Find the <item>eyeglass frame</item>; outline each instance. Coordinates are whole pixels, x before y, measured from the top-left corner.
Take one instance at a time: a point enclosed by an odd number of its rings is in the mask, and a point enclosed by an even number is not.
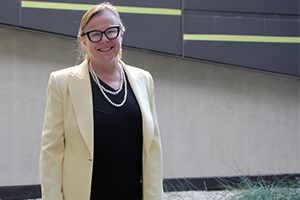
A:
[[[101,41],[101,40],[103,36],[104,33],[106,37],[111,40],[117,38],[119,36],[120,32],[120,26],[114,26],[112,27],[107,28],[105,31],[96,30],[92,30],[81,34],[83,35],[81,36],[87,35],[88,39],[93,43],[97,43],[97,42]],[[116,37],[111,38],[107,36],[106,32],[110,29],[112,29],[113,28],[117,28],[118,32]],[[90,37],[90,33],[92,33],[93,32],[100,32],[101,34],[100,39],[97,41],[92,41]]]

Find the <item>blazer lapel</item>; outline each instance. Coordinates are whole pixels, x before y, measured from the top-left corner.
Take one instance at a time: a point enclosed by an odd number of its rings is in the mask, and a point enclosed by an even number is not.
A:
[[[68,86],[70,94],[71,102],[72,102],[78,125],[83,138],[92,156],[93,156],[93,136],[94,132],[93,123],[93,118],[92,95],[89,75],[88,66],[88,62],[85,60],[81,65],[80,63],[78,70],[68,76]],[[148,151],[149,152],[153,137],[154,127],[153,121],[151,113],[150,104],[147,92],[147,87],[145,84],[145,80],[141,78],[141,74],[134,71],[132,69],[122,62],[121,63],[124,68],[133,91],[140,107],[143,123],[143,131],[144,149],[147,155]]]
[[[150,106],[150,104],[147,92],[147,87],[145,84],[145,80],[140,76],[143,74],[139,73],[133,72],[133,70],[125,64],[126,63],[121,62],[122,66],[123,66],[126,73],[131,86],[137,100],[140,107],[141,112],[143,121],[143,133],[144,149],[147,155],[150,149],[151,144],[152,142],[154,131],[154,127]]]
[[[92,95],[89,74],[88,67],[88,63],[85,59],[85,61],[79,65],[78,70],[68,76],[68,86],[71,100],[74,110],[79,128],[83,138],[91,154],[91,158],[93,155],[93,136],[94,132],[93,125],[93,116],[92,99]]]

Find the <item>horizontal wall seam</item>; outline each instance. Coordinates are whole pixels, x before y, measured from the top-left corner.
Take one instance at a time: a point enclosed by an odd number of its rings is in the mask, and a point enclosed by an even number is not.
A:
[[[296,37],[276,36],[267,36],[247,35],[232,35],[214,34],[184,34],[184,40],[199,41],[219,41],[238,42],[253,42],[272,43],[300,43],[300,37]]]
[[[49,2],[29,1],[22,1],[22,8],[27,8],[48,9],[69,10],[83,11],[87,11],[95,5],[93,4],[83,4],[69,3]],[[142,14],[164,15],[175,15],[179,16],[182,14],[180,9],[161,8],[141,7],[121,6],[113,6],[121,13]]]

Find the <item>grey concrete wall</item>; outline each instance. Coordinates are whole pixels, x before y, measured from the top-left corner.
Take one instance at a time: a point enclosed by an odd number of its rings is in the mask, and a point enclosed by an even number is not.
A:
[[[300,140],[299,117],[299,80],[291,78],[238,69],[169,57],[134,51],[124,51],[124,60],[128,63],[133,63],[150,71],[154,77],[156,85],[156,98],[158,115],[161,129],[164,153],[164,174],[165,178],[187,177],[234,176],[238,174],[248,174],[255,175],[262,174],[299,173],[299,144]]]
[[[20,185],[35,184],[39,183],[39,157],[41,134],[43,123],[46,95],[46,88],[50,72],[68,66],[76,64],[76,48],[73,44],[73,40],[12,29],[8,28],[0,27],[0,105],[0,185]]]
[[[123,60],[128,64],[135,65],[150,71],[154,78],[156,89],[156,104],[162,137],[164,160],[164,178],[171,178],[228,176],[242,174],[267,174],[300,173],[299,150],[300,135],[299,118],[299,80],[293,78],[248,71],[196,61],[188,60],[123,48]],[[39,184],[38,162],[44,113],[46,89],[48,78],[51,71],[74,65],[77,61],[76,43],[73,39],[14,29],[6,27],[0,27],[0,140],[0,186],[17,185]]]

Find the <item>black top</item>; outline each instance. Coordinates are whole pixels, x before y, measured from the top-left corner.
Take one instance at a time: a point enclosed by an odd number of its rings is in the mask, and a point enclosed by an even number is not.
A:
[[[91,81],[93,97],[94,131],[94,159],[91,194],[91,199],[102,200],[102,199],[109,200],[124,199],[133,200],[141,200],[142,196],[142,185],[140,182],[142,175],[142,148],[143,144],[142,127],[142,118],[140,108],[129,83],[127,79],[127,87],[128,93],[126,102],[123,106],[118,108],[112,105],[105,99],[98,86],[91,77]],[[123,83],[122,91],[116,96],[106,93],[109,98],[115,103],[120,104],[123,100],[125,91]],[[102,86],[110,90],[115,91],[115,90],[103,82],[99,79]]]

